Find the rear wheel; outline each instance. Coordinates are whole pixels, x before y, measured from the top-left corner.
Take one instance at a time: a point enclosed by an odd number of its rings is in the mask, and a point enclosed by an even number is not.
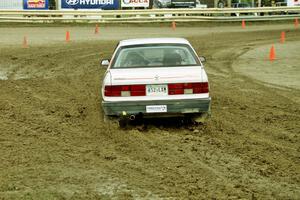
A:
[[[126,118],[120,118],[119,120],[118,118],[118,123],[120,128],[126,128],[128,124],[128,119]]]
[[[182,124],[186,126],[193,124],[193,120],[191,115],[185,115],[183,119],[182,120]]]

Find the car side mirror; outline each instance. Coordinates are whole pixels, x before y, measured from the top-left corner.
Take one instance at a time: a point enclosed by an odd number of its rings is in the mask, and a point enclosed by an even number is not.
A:
[[[206,62],[206,58],[204,56],[200,56],[199,59],[202,63]]]
[[[110,61],[106,59],[104,60],[102,60],[101,63],[102,66],[106,66],[107,67],[110,63]]]

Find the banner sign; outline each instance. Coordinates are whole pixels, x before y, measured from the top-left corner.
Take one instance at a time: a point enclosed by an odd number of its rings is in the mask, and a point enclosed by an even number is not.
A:
[[[149,1],[151,0],[121,0],[121,5],[122,9],[124,7],[143,7],[145,8],[149,7]]]
[[[23,6],[24,10],[47,10],[49,7],[49,0],[23,0]]]
[[[119,0],[61,0],[61,9],[107,9],[109,10],[114,9],[118,9],[119,7]]]

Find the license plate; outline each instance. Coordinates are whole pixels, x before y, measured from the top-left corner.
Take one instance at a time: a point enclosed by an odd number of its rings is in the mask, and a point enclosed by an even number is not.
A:
[[[168,89],[167,85],[147,85],[146,88],[146,95],[149,96],[164,96],[168,95]]]
[[[150,106],[146,106],[146,113],[158,113],[167,112],[167,105],[148,105]]]

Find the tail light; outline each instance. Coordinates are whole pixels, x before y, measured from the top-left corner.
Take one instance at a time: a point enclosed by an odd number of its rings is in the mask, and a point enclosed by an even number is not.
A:
[[[175,95],[184,94],[184,84],[182,83],[178,83],[174,84],[168,84],[168,94],[171,95]]]
[[[145,85],[117,85],[115,86],[105,86],[104,93],[105,96],[116,97],[136,96],[146,96]]]
[[[190,94],[194,94],[207,93],[209,92],[209,87],[208,82],[202,82],[200,83],[182,83],[168,84],[168,91],[169,95]]]
[[[138,96],[146,96],[146,85],[114,85],[112,86],[105,86],[104,93],[105,96],[112,97],[117,97]],[[201,82],[199,83],[176,83],[168,84],[168,94],[171,95],[176,95],[195,94],[208,93],[209,91],[209,86],[207,82]]]
[[[194,94],[207,93],[209,92],[209,87],[208,82],[204,82],[200,83],[193,83],[193,92]]]

